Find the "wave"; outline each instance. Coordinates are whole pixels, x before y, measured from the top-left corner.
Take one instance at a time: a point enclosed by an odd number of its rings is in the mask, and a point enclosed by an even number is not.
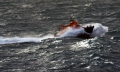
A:
[[[52,35],[48,35],[46,36],[38,38],[40,37],[9,37],[11,38],[4,37],[0,37],[0,44],[6,44],[17,43],[30,42],[37,42],[35,43],[39,42],[43,41],[42,40],[50,38],[54,38],[54,36]]]

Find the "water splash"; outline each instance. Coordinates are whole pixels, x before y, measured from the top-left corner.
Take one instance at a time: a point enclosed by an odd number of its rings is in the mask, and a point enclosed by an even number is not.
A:
[[[51,38],[55,38],[54,37],[53,35],[48,35],[46,36],[38,38],[40,37],[12,37],[8,38],[4,37],[0,37],[0,44],[6,44],[17,43],[30,42],[40,42],[45,39]]]

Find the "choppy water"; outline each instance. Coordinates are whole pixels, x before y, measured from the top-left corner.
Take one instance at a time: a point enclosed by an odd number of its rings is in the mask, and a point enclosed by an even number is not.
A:
[[[120,1],[118,0],[64,0],[12,0],[0,0],[0,72],[120,72],[120,18]],[[101,23],[104,25],[109,27],[109,32],[107,33],[102,37],[98,37],[91,39],[81,39],[68,37],[62,38],[55,38],[53,37],[54,33],[56,33],[58,25],[70,23],[69,22],[69,16],[74,15],[79,22],[81,24],[94,22]]]

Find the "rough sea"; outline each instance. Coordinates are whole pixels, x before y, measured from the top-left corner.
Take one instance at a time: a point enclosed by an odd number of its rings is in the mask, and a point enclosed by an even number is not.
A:
[[[0,72],[120,72],[120,0],[0,0]],[[54,34],[58,32],[58,27],[62,24],[68,24],[70,16],[75,16],[79,23],[85,25],[83,24],[90,23],[100,23],[105,26],[109,27],[109,31],[102,37],[97,37],[89,39],[84,39],[72,37],[68,37],[56,38],[55,39]]]

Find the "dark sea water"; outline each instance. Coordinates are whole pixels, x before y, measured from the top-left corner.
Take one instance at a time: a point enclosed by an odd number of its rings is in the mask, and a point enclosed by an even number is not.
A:
[[[0,0],[0,72],[120,72],[120,0]],[[91,23],[101,23],[106,26],[109,27],[109,31],[102,37],[97,37],[90,39],[84,39],[67,37],[63,38],[54,38],[53,36],[57,31],[58,26],[69,23],[69,19],[71,15],[75,16],[75,17],[79,22],[80,24]]]

